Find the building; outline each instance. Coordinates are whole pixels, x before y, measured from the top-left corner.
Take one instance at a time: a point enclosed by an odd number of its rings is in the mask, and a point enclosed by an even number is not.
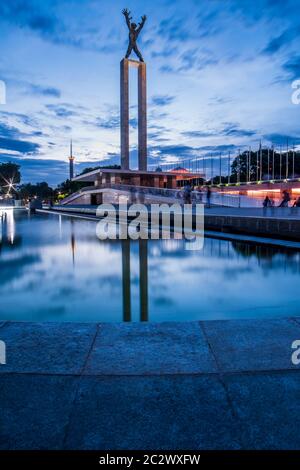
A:
[[[199,174],[195,175],[186,171],[182,172],[170,172],[133,170],[111,169],[100,169],[102,168],[74,177],[73,181],[85,183],[90,186],[85,187],[66,201],[73,204],[88,204],[97,205],[103,202],[103,192],[113,190],[120,193],[130,193],[134,188],[149,194],[168,197],[169,192],[165,190],[175,190],[181,186],[183,181],[193,181],[197,178],[199,178]]]

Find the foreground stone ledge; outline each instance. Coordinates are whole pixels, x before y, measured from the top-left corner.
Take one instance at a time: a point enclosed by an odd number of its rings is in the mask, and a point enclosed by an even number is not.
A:
[[[217,371],[215,361],[198,322],[177,323],[170,322],[168,323],[144,323],[102,324],[99,330],[85,369],[83,373],[95,375],[135,375],[212,373]]]
[[[300,318],[273,320],[239,320],[174,323],[97,324],[89,323],[23,323],[7,322],[0,330],[0,340],[4,335],[8,348],[8,365],[0,367],[0,400],[1,404],[0,449],[115,449],[120,450],[145,449],[299,449],[300,404],[299,399],[300,369],[290,364],[290,340],[300,339]]]
[[[295,369],[300,371],[300,366],[293,365],[291,359],[292,352],[291,345],[293,341],[300,338],[300,324],[293,319],[282,319],[270,320],[257,319],[253,320],[205,321],[201,322],[207,338],[216,358],[219,368],[223,373],[237,371],[283,370]]]
[[[0,375],[7,373],[35,373],[58,374],[80,374],[83,368],[97,331],[97,324],[89,323],[64,323],[48,322],[44,323],[20,322],[6,322],[4,326],[0,329],[0,339],[6,343],[6,365],[0,366]]]
[[[291,359],[292,352],[291,345],[294,340],[300,339],[300,318],[284,318],[282,319],[261,319],[188,322],[140,323],[68,323],[48,322],[44,323],[6,322],[0,329],[0,340],[5,341],[7,352],[7,364],[0,367],[0,376],[6,373],[33,373],[75,375],[144,375],[225,373],[236,372],[275,370],[300,370],[300,366],[293,365]]]

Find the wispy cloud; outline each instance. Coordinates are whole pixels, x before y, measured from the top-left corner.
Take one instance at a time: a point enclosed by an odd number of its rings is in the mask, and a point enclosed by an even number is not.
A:
[[[174,102],[175,98],[175,96],[167,95],[156,95],[152,97],[151,104],[154,106],[166,106]]]
[[[61,96],[61,92],[59,89],[52,87],[45,87],[40,85],[32,84],[30,86],[30,90],[32,94],[39,96],[51,97],[56,98],[60,98]]]
[[[54,113],[57,117],[62,118],[67,118],[75,116],[79,115],[77,114],[79,113],[72,108],[74,107],[64,104],[57,105],[53,104],[47,104],[46,107],[50,112]]]
[[[299,78],[300,78],[300,55],[294,55],[288,59],[283,65],[283,70],[289,74],[289,78],[292,80]]]
[[[284,148],[288,145],[290,146],[295,145],[299,145],[300,143],[300,135],[297,136],[293,135],[287,135],[275,133],[270,133],[272,134],[267,134],[263,136],[265,140],[266,140],[271,143],[278,146],[280,145]]]
[[[223,128],[211,130],[202,130],[186,131],[182,132],[182,135],[192,138],[196,138],[217,137],[221,136],[232,137],[236,137],[240,138],[245,137],[251,137],[257,134],[257,132],[253,130],[240,128],[238,124],[232,123],[225,123]]]
[[[33,142],[28,140],[24,140],[24,134],[14,127],[8,126],[4,124],[0,124],[0,150],[20,152],[22,154],[32,154],[38,151],[40,147],[39,144]],[[32,135],[28,135],[28,137],[32,137]]]

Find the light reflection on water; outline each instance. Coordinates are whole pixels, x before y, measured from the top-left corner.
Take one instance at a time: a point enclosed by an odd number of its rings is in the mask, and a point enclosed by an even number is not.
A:
[[[184,251],[184,242],[177,240],[143,241],[111,241],[101,242],[96,238],[96,222],[53,215],[29,215],[25,212],[8,211],[6,219],[0,219],[0,320],[39,321],[173,321],[263,317],[300,316],[300,253],[295,251],[280,251],[273,248],[206,238],[203,251]]]

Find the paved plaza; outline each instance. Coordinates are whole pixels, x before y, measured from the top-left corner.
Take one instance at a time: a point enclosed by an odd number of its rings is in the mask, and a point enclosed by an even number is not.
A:
[[[7,365],[0,366],[0,396],[2,411],[0,434],[0,448],[5,449],[230,449],[297,449],[300,445],[299,427],[300,423],[300,366],[293,365],[291,359],[293,341],[300,338],[300,318],[274,320],[247,320],[170,323],[97,324],[91,323],[25,323],[3,322],[0,327],[0,338],[7,344]]]

